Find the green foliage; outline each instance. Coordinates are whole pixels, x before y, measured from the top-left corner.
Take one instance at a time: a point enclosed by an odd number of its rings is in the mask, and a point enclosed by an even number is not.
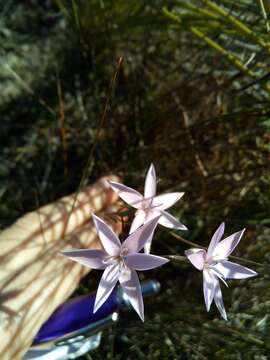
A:
[[[270,88],[268,81],[268,77],[269,69],[267,60],[270,54],[270,47],[269,34],[270,30],[266,12],[263,1],[261,1],[261,9],[251,1],[240,1],[234,2],[225,0],[217,2],[209,0],[194,0],[190,1],[182,0],[178,0],[170,11],[164,6],[164,14],[179,25],[180,28],[190,32],[197,37],[200,41],[204,42],[211,48],[221,54],[223,59],[231,63],[233,67],[247,77],[253,80],[252,85],[258,84],[260,86],[256,88],[256,94],[265,95],[268,99]]]

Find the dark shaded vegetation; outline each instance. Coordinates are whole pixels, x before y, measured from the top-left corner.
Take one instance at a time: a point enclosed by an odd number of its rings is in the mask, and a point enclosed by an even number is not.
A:
[[[0,221],[3,229],[24,213],[77,189],[87,162],[91,145],[96,144],[85,181],[90,182],[105,174],[116,173],[123,176],[125,184],[142,190],[145,173],[151,161],[155,164],[160,181],[159,191],[185,191],[185,196],[172,211],[191,229],[181,235],[204,246],[220,222],[226,221],[226,235],[244,227],[248,230],[235,254],[265,264],[269,263],[270,186],[269,165],[270,134],[269,71],[269,35],[259,2],[243,0],[236,3],[232,1],[155,1],[150,4],[140,1],[45,1],[31,0],[31,7],[11,1],[7,2],[0,22],[1,56],[1,88]],[[90,356],[96,359],[267,359],[270,355],[269,328],[269,267],[254,268],[261,276],[247,281],[231,281],[229,289],[223,289],[225,306],[228,312],[229,322],[223,322],[214,306],[209,314],[204,309],[201,274],[186,264],[171,264],[159,271],[143,274],[160,280],[163,289],[157,297],[146,300],[146,320],[143,325],[133,312],[123,314],[119,323],[104,333],[101,347]],[[154,252],[160,254],[176,253],[182,254],[186,247],[161,228],[153,245]],[[124,60],[115,85],[104,125],[99,129],[109,86],[120,55]],[[78,291],[92,290],[95,273],[90,272]],[[251,32],[241,28],[237,20],[241,21]],[[228,16],[221,14],[225,8]]]

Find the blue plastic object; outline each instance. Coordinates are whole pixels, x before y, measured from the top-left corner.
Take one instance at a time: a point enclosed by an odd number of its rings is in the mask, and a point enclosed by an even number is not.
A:
[[[66,337],[75,336],[80,333],[92,331],[93,332],[102,325],[102,319],[104,319],[116,311],[123,305],[130,305],[125,295],[119,287],[116,291],[115,289],[110,296],[100,309],[93,315],[93,310],[96,294],[95,292],[74,298],[66,302],[55,311],[47,321],[40,329],[34,340],[33,345],[38,345],[52,341],[59,341],[59,339]],[[150,295],[159,291],[160,286],[158,282],[154,281],[149,281],[142,284],[142,293],[144,297]]]
[[[118,308],[119,302],[116,291],[115,290],[101,308],[93,315],[93,309],[96,293],[93,293],[77,297],[68,301],[58,308],[41,328],[35,338],[33,344],[36,345],[62,337],[77,330],[88,326],[89,324],[94,323],[104,318],[114,312]]]

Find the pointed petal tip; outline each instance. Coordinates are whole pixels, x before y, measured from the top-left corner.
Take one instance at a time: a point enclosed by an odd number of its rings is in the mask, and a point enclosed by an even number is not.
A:
[[[152,241],[148,242],[147,242],[144,247],[144,253],[146,254],[150,254],[151,250]]]
[[[137,209],[141,207],[141,204],[144,198],[138,191],[134,189],[123,184],[111,181],[110,180],[110,185],[115,192],[119,195],[121,199],[127,203],[129,205]]]
[[[214,264],[213,270],[217,271],[224,279],[245,279],[253,277],[257,275],[258,275],[258,273],[244,266],[227,260],[222,260],[224,261],[218,262],[215,266]]]
[[[259,275],[260,274],[252,270],[253,273],[249,275],[251,276],[249,277],[254,277]]]
[[[119,183],[109,180],[107,181],[109,186],[113,191],[118,192],[117,189],[117,184]]]
[[[108,190],[110,187],[110,181],[112,181],[107,178],[102,178],[102,183],[104,187],[105,190]]]
[[[109,180],[108,181],[108,182],[110,186],[115,192],[119,192],[118,185],[122,185],[120,183]]]
[[[93,310],[93,314],[94,314],[100,309],[103,304],[99,304],[99,302],[95,303],[97,302],[95,302]]]
[[[155,171],[155,167],[153,163],[154,162],[151,162],[149,167],[149,171],[150,169],[154,169]]]
[[[165,193],[160,195],[154,196],[152,202],[152,206],[153,206],[160,210],[164,210],[168,209],[174,205],[175,203],[179,201],[184,194],[183,192],[171,192],[169,193]]]
[[[122,184],[111,180],[107,180],[107,181],[109,185],[115,192],[119,192],[118,185],[120,185]]]
[[[116,255],[119,251],[119,249],[121,245],[120,241],[117,235],[113,230],[111,226],[107,225],[104,221],[104,220],[93,214],[93,220],[96,231],[99,238],[102,244],[104,249],[108,254],[112,255]]]
[[[142,322],[146,321],[145,320],[144,313],[141,313],[134,308],[134,309],[138,315]]]
[[[99,227],[98,224],[99,220],[101,222],[103,222],[103,220],[93,213],[92,212],[91,217],[92,219],[97,232],[98,232]]]
[[[249,270],[249,274],[247,275],[250,275],[245,277],[248,278],[254,277],[259,275],[260,274],[255,271],[248,268],[247,269]],[[245,279],[244,277],[243,279]]]
[[[70,257],[69,254],[72,250],[73,249],[69,250],[63,250],[57,253],[59,255],[63,256]],[[78,250],[77,248],[76,250]]]
[[[138,275],[135,270],[129,268],[130,272],[130,273],[120,275],[119,280],[121,286],[125,294],[131,305],[136,312],[138,314],[142,321],[144,321],[144,307],[143,300],[140,283]]]
[[[69,250],[63,250],[57,253],[58,255],[68,257],[70,258],[71,256],[70,257],[70,253],[72,250],[73,249]],[[74,249],[77,250],[79,249]]]
[[[116,184],[118,183],[111,180],[107,180],[111,187],[112,186],[115,184]]]
[[[95,302],[93,310],[93,314],[95,314],[98,310],[100,306],[97,305],[96,302]]]
[[[228,321],[227,314],[225,313],[226,314],[222,314],[222,318],[226,321]]]
[[[146,321],[145,320],[144,311],[144,306],[143,309],[135,309],[134,307],[134,309],[139,316],[142,322]]]
[[[239,243],[244,233],[245,229],[242,229],[232,234],[219,242],[218,241],[209,253],[209,251],[212,240],[211,241],[208,250],[208,254],[213,256],[212,257],[216,260],[224,260],[232,253]],[[215,233],[213,237],[215,237]]]
[[[225,230],[225,222],[223,221],[220,225],[220,227],[222,228],[223,234]]]
[[[159,220],[159,224],[165,227],[172,229],[180,230],[184,230],[187,229],[185,225],[181,223],[178,219],[169,213],[169,212],[162,210],[161,212],[160,210],[161,216]]]
[[[144,189],[144,198],[153,198],[156,194],[156,188],[157,184],[156,177],[156,172],[154,167],[153,164],[151,164],[147,172],[145,180]]]
[[[127,247],[129,249],[129,253],[139,252],[145,245],[149,243],[150,245],[148,246],[151,246],[152,240],[154,233],[155,230],[158,223],[158,220],[160,216],[157,217],[152,219],[148,221],[142,226],[129,235],[126,239],[122,244],[123,247]]]
[[[186,231],[189,229],[183,224],[176,229],[178,230]]]
[[[205,294],[204,295],[204,300],[205,306],[207,313],[209,313],[211,308],[212,303],[212,299],[211,301],[206,301]]]
[[[93,213],[91,213],[91,217],[96,224],[96,221],[101,220],[98,216]]]
[[[211,306],[212,302],[207,302],[207,304],[205,300],[205,307],[207,312],[209,313]]]

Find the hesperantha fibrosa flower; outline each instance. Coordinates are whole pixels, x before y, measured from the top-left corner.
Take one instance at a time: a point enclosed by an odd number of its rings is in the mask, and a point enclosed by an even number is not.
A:
[[[227,317],[223,301],[219,280],[221,280],[227,287],[226,279],[243,279],[256,276],[256,272],[248,268],[230,261],[229,262],[228,258],[240,241],[245,229],[241,230],[222,240],[221,239],[224,233],[225,225],[223,222],[215,232],[211,240],[207,251],[203,249],[190,249],[184,252],[191,263],[199,270],[203,272],[203,289],[205,302],[207,311],[209,312],[212,301],[214,300],[217,307],[224,319],[227,320]]]
[[[153,164],[151,164],[146,176],[144,190],[144,195],[140,194],[139,192],[129,187],[122,184],[110,181],[111,186],[127,204],[137,209],[135,216],[130,229],[130,233],[134,232],[137,229],[148,221],[160,215],[158,223],[168,228],[172,228],[182,230],[187,230],[186,226],[184,225],[177,219],[165,210],[174,205],[184,194],[183,192],[175,192],[162,194],[156,196],[156,190],[157,184],[155,168]],[[151,239],[145,244],[145,252],[149,254],[151,246]]]
[[[104,250],[96,249],[97,250],[83,249],[72,250],[60,252],[62,254],[79,263],[94,269],[100,269],[104,271],[100,281],[96,295],[94,307],[94,313],[103,305],[110,295],[115,286],[118,281],[131,304],[142,320],[144,322],[144,308],[140,284],[136,270],[140,271],[153,269],[166,263],[170,260],[162,257],[148,254],[138,253],[152,237],[159,219],[159,217],[154,218],[128,236],[122,244],[117,236],[114,232],[103,220],[96,216],[92,215],[97,232],[103,246]]]

